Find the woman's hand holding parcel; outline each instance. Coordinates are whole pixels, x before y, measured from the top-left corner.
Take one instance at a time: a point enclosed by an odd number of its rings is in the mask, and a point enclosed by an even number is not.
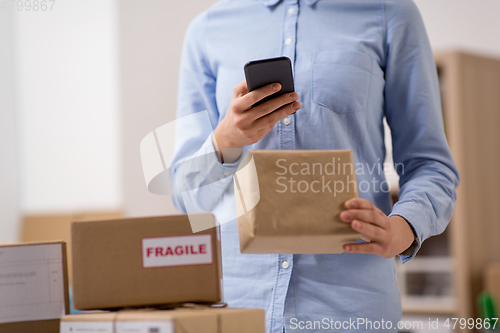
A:
[[[347,223],[351,223],[351,227],[356,231],[362,234],[362,239],[367,240],[367,243],[345,244],[343,248],[345,252],[375,254],[385,258],[391,258],[401,253],[410,247],[415,238],[412,228],[406,220],[399,216],[395,216],[388,217],[369,200],[357,198],[346,201],[345,210],[340,215],[341,220]]]

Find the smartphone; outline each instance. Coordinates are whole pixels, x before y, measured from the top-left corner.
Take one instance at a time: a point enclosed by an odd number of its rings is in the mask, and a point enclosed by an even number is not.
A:
[[[278,58],[273,58],[251,61],[245,64],[244,69],[248,90],[249,92],[269,84],[277,82],[281,84],[282,88],[277,92],[259,101],[251,106],[254,107],[278,96],[289,93],[294,92],[294,86],[292,68],[290,59],[287,57],[276,57]]]

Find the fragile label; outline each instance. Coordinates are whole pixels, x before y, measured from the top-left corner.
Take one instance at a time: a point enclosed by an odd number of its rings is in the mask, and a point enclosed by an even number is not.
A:
[[[212,235],[208,234],[194,235],[164,237],[148,238],[142,239],[142,256],[143,268],[164,267],[177,266],[196,265],[213,264]]]

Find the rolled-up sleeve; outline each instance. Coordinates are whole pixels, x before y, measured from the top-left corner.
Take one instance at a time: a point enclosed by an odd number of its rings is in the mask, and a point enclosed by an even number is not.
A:
[[[385,78],[385,106],[386,117],[392,133],[393,154],[396,170],[400,177],[399,201],[395,204],[390,215],[398,215],[406,219],[414,229],[418,239],[418,245],[412,255],[401,255],[401,261],[405,262],[414,257],[424,240],[431,236],[439,234],[445,230],[455,206],[456,198],[456,188],[459,182],[459,175],[448,146],[444,131],[437,72],[430,45],[420,13],[412,1],[405,0],[394,6],[388,1],[385,8],[386,45]]]

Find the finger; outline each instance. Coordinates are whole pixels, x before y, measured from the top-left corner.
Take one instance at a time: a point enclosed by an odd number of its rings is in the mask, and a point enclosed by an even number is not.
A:
[[[361,198],[354,198],[345,202],[345,208],[350,209],[371,209],[375,208],[375,205],[369,200]]]
[[[271,95],[281,90],[281,84],[277,83],[273,83],[250,92],[241,97],[239,102],[240,106],[240,110],[245,111],[249,110],[252,105],[266,97]]]
[[[294,102],[294,103],[284,106],[274,112],[267,115],[256,120],[253,125],[257,130],[269,127],[274,127],[277,122],[286,117],[292,114],[298,110],[302,105],[298,102]]]
[[[247,94],[248,92],[248,90],[246,80],[243,80],[234,87],[233,94],[233,98],[237,98]]]
[[[250,110],[249,110],[254,120],[260,118],[269,114],[285,105],[289,104],[297,100],[299,96],[296,92],[291,92],[293,93],[283,95],[272,99]]]
[[[371,240],[373,240],[383,244],[386,242],[386,231],[378,226],[375,225],[370,223],[363,222],[358,220],[354,220],[351,224],[352,229],[359,232],[360,233],[364,236],[366,236]]]
[[[374,242],[370,242],[366,243],[355,243],[345,244],[342,249],[346,252],[351,253],[358,253],[382,255],[383,254],[383,250],[382,246],[378,243]]]
[[[370,209],[349,209],[351,210],[346,210],[340,213],[340,219],[345,222],[350,222],[356,219],[366,222],[375,223],[379,216],[376,214],[374,210]]]

